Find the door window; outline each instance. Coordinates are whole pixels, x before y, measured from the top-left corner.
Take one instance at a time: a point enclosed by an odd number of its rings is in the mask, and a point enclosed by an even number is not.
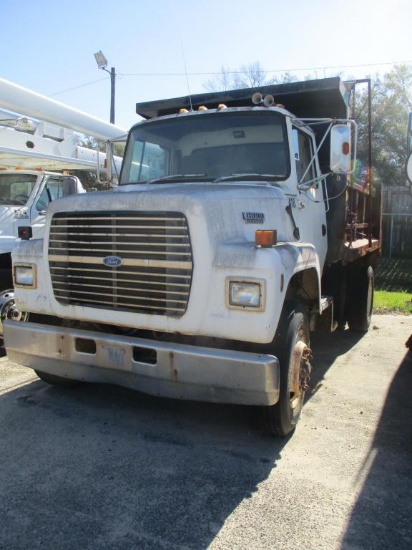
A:
[[[312,141],[309,135],[297,129],[293,129],[293,136],[294,152],[298,182],[299,183],[303,183],[311,181],[315,178],[315,168]]]

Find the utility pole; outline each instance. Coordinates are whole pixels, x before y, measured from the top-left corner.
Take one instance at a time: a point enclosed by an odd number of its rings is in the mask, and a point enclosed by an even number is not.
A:
[[[113,68],[112,66],[110,72],[107,68],[108,62],[102,51],[100,51],[96,53],[95,52],[94,56],[99,69],[101,69],[110,74],[111,84],[111,90],[110,113],[110,123],[115,124],[115,81],[116,75],[114,66]]]

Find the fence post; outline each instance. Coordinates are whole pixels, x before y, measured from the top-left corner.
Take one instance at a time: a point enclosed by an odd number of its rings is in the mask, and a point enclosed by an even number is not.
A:
[[[390,238],[389,255],[389,259],[393,258],[392,257],[393,236],[393,214],[390,214],[390,220],[391,218],[390,227]]]

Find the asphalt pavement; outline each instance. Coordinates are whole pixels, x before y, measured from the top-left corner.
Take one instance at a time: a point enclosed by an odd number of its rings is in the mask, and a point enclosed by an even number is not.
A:
[[[314,370],[301,421],[292,437],[283,440],[262,435],[255,426],[253,411],[246,407],[216,405],[156,398],[113,386],[83,384],[74,389],[55,388],[39,380],[32,371],[11,363],[6,357],[0,358],[0,549],[85,550],[121,549],[210,550],[326,549],[363,550],[412,549],[412,358],[403,344],[412,332],[412,317],[374,315],[371,330],[364,336],[347,331],[313,335]]]

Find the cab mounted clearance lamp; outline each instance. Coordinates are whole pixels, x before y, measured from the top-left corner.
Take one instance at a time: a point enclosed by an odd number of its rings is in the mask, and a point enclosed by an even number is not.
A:
[[[15,264],[13,270],[14,287],[34,288],[38,287],[37,286],[35,265],[19,264]]]

